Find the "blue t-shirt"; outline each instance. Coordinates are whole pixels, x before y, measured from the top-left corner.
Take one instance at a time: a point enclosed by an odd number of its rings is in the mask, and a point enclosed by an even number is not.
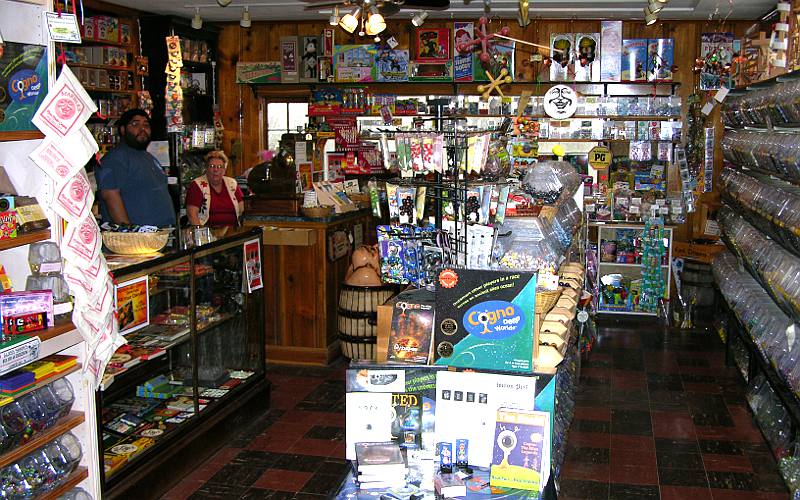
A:
[[[123,143],[102,157],[100,167],[95,171],[98,189],[119,190],[131,224],[160,226],[158,227],[172,226],[176,224],[174,208],[167,186],[167,178],[156,158],[146,151],[134,149]],[[99,202],[103,221],[112,221],[101,194]]]

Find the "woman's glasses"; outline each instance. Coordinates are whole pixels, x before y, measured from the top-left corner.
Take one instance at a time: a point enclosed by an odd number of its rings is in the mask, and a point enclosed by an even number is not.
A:
[[[208,167],[210,169],[214,169],[223,170],[227,167],[223,164],[221,165],[219,164],[209,164]]]

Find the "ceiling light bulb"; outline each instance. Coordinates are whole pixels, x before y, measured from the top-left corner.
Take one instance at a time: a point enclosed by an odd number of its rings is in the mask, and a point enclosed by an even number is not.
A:
[[[646,11],[649,10],[649,12],[655,14],[659,12],[665,7],[666,3],[663,3],[658,0],[649,0],[649,2]],[[644,13],[647,14],[647,12]]]
[[[201,29],[202,27],[203,22],[201,17],[200,16],[198,7],[196,7],[196,12],[194,16],[191,21],[191,27],[194,29]]]
[[[380,33],[386,29],[386,25],[385,21],[383,17],[378,11],[377,7],[373,6],[370,9],[370,13],[367,22],[365,26],[366,33],[371,36],[376,35]]]
[[[648,8],[646,6],[644,10],[645,18],[645,23],[647,27],[656,23],[658,19],[658,14],[656,13],[650,12]]]
[[[415,27],[419,27],[423,25],[429,14],[428,12],[423,10],[424,11],[420,11],[414,15],[411,22]]]
[[[379,43],[381,40],[380,36],[375,36],[374,41],[375,43]]]
[[[353,33],[358,26],[358,17],[361,12],[361,8],[356,6],[353,11],[349,13],[344,16],[339,20],[339,24],[343,29],[349,33]]]
[[[338,6],[335,6],[334,10],[331,14],[331,15],[329,19],[329,23],[331,26],[335,26],[338,24],[340,19],[339,16]]]
[[[244,28],[250,28],[251,26],[251,17],[249,11],[249,7],[245,6],[243,11],[241,20],[240,21],[240,26]]]

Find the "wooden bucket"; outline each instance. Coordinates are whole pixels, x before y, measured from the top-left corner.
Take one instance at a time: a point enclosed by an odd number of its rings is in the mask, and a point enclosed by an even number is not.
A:
[[[364,287],[342,284],[339,297],[338,318],[338,333],[343,355],[350,359],[376,360],[375,347],[377,339],[377,308],[394,295],[393,287]]]

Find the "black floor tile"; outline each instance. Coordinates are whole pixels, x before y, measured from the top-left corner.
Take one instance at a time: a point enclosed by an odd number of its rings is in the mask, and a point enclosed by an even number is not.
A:
[[[243,450],[233,459],[231,463],[257,467],[261,467],[265,469],[273,467],[276,462],[282,455],[278,453],[250,450]]]
[[[709,482],[711,488],[727,489],[753,491],[757,490],[759,482],[758,477],[754,474],[748,473],[726,472],[708,471],[707,474]]]
[[[573,463],[584,465],[609,464],[610,450],[606,448],[576,447],[570,447],[567,452],[566,459]]]
[[[342,475],[324,474],[315,474],[306,484],[300,492],[309,493],[331,497],[338,491],[344,478]]]
[[[301,492],[298,492],[291,500],[323,500],[329,497],[327,496]]]
[[[272,500],[276,497],[273,496],[274,491],[265,489],[255,488],[249,488],[240,498],[240,500]]]
[[[701,470],[677,469],[658,468],[659,483],[663,485],[695,487],[708,487],[708,483],[705,471]]]
[[[328,458],[321,462],[315,473],[324,474],[337,474],[343,477],[347,474],[351,467],[349,462],[343,459]]]
[[[703,460],[700,454],[690,453],[682,453],[658,451],[656,454],[657,458],[657,463],[659,468],[672,468],[698,470],[704,470]]]
[[[678,366],[683,367],[709,367],[709,361],[703,358],[681,357],[677,357],[677,362]]]
[[[744,452],[740,446],[735,442],[730,441],[708,440],[699,440],[700,451],[705,454],[730,455],[742,455]]]
[[[571,424],[570,430],[576,432],[606,433],[610,433],[610,422],[597,420],[592,420],[574,419]]]
[[[698,454],[700,453],[700,449],[696,440],[671,439],[661,438],[655,438],[655,447],[657,452],[674,453],[693,453]]]
[[[315,472],[323,460],[319,457],[295,454],[281,454],[272,466],[274,468],[285,470],[307,472]]]
[[[647,373],[647,385],[649,391],[657,390],[668,391],[683,391],[683,386],[680,375],[668,375],[656,373]]]
[[[230,463],[223,467],[206,482],[206,485],[211,484],[222,484],[241,487],[248,488],[262,475],[266,468],[257,466],[234,463]]]
[[[612,408],[611,415],[611,434],[640,435],[652,435],[651,415],[648,411],[629,410]]]
[[[773,472],[762,474],[758,474],[756,475],[759,491],[768,492],[788,492],[786,484],[781,476],[773,470]]]
[[[715,413],[691,412],[693,423],[697,426],[731,427],[735,426],[729,414],[725,413]]]
[[[345,436],[345,429],[341,427],[323,426],[314,426],[303,436],[306,438],[340,441],[344,440]]]
[[[625,500],[629,499],[633,500],[644,499],[654,499],[658,500],[660,497],[659,486],[635,485],[615,483],[611,483],[610,486],[609,500]]]
[[[572,498],[577,498],[587,500],[606,500],[609,496],[609,484],[594,481],[590,481],[569,479],[563,479],[561,482],[561,495]]]
[[[192,500],[209,500],[214,499],[229,500],[239,498],[250,488],[236,485],[211,483],[207,482],[202,486],[187,499]]]

